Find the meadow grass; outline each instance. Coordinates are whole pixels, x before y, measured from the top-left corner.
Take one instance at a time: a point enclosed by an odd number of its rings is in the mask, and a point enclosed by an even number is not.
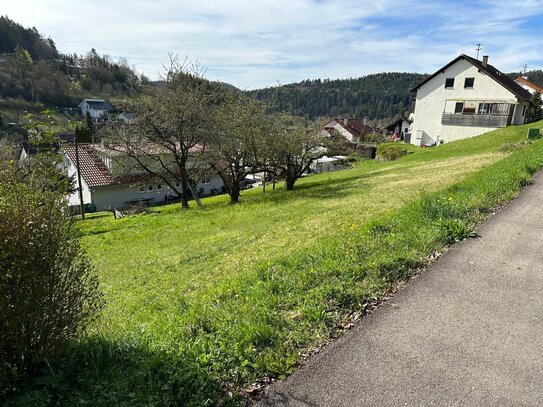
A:
[[[177,204],[154,207],[154,213],[115,220],[110,213],[99,213],[78,224],[83,244],[96,267],[108,304],[88,339],[80,343],[25,388],[11,404],[150,405],[214,405],[219,400],[236,405],[236,397],[226,398],[226,389],[236,390],[263,376],[283,377],[296,369],[300,352],[315,346],[339,330],[352,312],[359,312],[383,296],[400,281],[427,264],[428,255],[472,234],[472,227],[496,207],[513,198],[542,165],[543,141],[523,144],[528,126],[543,128],[543,122],[526,126],[510,127],[474,138],[425,149],[411,147],[413,153],[391,162],[359,161],[349,170],[308,176],[297,183],[294,191],[286,191],[281,187],[263,194],[261,190],[244,191],[240,204],[231,206],[225,196],[204,199],[205,208],[183,211]],[[504,151],[505,143],[519,146]]]

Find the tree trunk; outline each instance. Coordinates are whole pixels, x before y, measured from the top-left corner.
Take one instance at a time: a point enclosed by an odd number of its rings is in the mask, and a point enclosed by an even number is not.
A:
[[[203,207],[203,206],[199,197],[195,190],[195,189],[190,181],[189,182],[188,180],[187,185],[198,207]]]
[[[289,176],[287,176],[286,180],[285,178],[286,184],[286,190],[290,191],[294,189],[294,185],[297,179],[293,177]]]
[[[235,204],[239,202],[240,190],[240,182],[235,179],[230,189],[230,202],[231,204]]]
[[[187,209],[189,208],[188,195],[189,192],[187,179],[185,174],[182,171],[181,178],[181,190],[182,188],[181,195],[181,205],[183,209]]]

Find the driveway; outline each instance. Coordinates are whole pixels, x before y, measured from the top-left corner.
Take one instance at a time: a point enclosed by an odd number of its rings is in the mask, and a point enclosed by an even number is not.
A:
[[[479,237],[455,245],[424,273],[414,280],[403,290],[374,313],[360,322],[357,327],[331,345],[285,381],[268,388],[260,406],[537,406],[543,405],[543,174],[539,174],[520,196],[478,228]]]

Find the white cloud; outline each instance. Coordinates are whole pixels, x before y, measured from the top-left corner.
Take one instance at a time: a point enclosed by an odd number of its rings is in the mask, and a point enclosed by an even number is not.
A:
[[[432,72],[461,52],[473,54],[475,42],[482,41],[484,49],[492,50],[491,57],[497,67],[506,70],[529,63],[532,68],[542,64],[542,46],[537,39],[539,32],[529,24],[534,15],[540,15],[543,0],[458,2],[439,1],[425,2],[410,0],[357,1],[353,0],[231,0],[227,1],[125,0],[97,0],[84,2],[65,0],[0,0],[2,13],[26,26],[36,26],[40,32],[52,37],[61,51],[83,53],[93,47],[116,58],[125,57],[141,71],[155,78],[171,52],[198,60],[206,67],[209,78],[226,81],[243,88],[252,88],[320,77],[356,77],[373,72],[388,71],[407,71]]]

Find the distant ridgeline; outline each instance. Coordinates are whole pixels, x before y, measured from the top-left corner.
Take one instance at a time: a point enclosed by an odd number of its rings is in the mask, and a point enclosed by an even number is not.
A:
[[[21,98],[31,102],[57,107],[77,106],[81,99],[90,95],[94,96],[109,97],[119,95],[129,95],[139,91],[142,83],[147,79],[137,74],[128,64],[126,60],[114,61],[106,55],[101,56],[93,49],[85,56],[63,54],[58,51],[53,40],[42,36],[35,28],[26,28],[6,17],[0,16],[0,98]]]
[[[355,118],[367,117],[374,124],[383,124],[392,118],[402,116],[414,110],[414,94],[409,94],[408,90],[429,76],[425,74],[392,72],[388,73],[373,74],[354,79],[320,80],[306,80],[301,82],[275,87],[248,91],[249,95],[269,103],[271,112],[286,111],[313,119],[320,117],[340,117],[347,116]],[[543,86],[543,71],[535,70],[526,73],[530,81]],[[511,78],[517,78],[521,73],[510,73]]]

